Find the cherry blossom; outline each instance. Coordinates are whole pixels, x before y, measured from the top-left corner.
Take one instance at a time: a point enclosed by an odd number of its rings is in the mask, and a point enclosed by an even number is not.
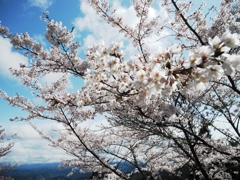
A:
[[[124,44],[120,42],[115,42],[107,46],[104,42],[90,46],[86,49],[84,59],[78,58],[79,43],[75,42],[73,33],[60,23],[50,19],[47,12],[43,17],[47,24],[45,38],[51,45],[47,51],[27,34],[12,34],[6,27],[0,26],[0,34],[11,41],[13,47],[31,59],[28,64],[20,64],[21,69],[10,69],[12,75],[18,77],[25,86],[32,89],[33,96],[43,99],[44,103],[40,104],[33,103],[30,98],[19,95],[9,97],[6,92],[1,91],[0,96],[7,101],[10,105],[19,107],[28,112],[28,117],[16,117],[11,120],[28,121],[41,136],[51,142],[52,146],[60,147],[73,156],[73,159],[63,161],[63,166],[74,166],[72,171],[93,172],[104,178],[129,179],[136,173],[143,179],[161,179],[166,172],[172,177],[183,177],[187,168],[187,179],[238,179],[240,175],[239,142],[240,133],[239,128],[239,70],[240,64],[238,51],[239,45],[239,25],[233,20],[239,13],[233,14],[229,11],[233,5],[233,1],[222,0],[218,10],[210,25],[206,22],[207,14],[203,14],[204,3],[197,9],[192,11],[193,3],[170,0],[161,1],[161,7],[170,16],[149,18],[149,9],[154,8],[153,1],[145,0],[132,1],[132,5],[139,20],[135,27],[129,27],[122,19],[116,15],[115,10],[107,1],[87,0],[94,10],[111,25],[125,35],[138,50],[136,54],[126,55]],[[158,47],[157,51],[149,49],[147,39],[153,35],[160,35],[165,28],[173,32],[174,42],[168,47]],[[55,121],[61,125],[58,138],[54,139],[46,135],[31,122],[35,119],[47,119]],[[76,92],[69,92],[67,88],[69,74],[84,80],[84,85]],[[41,84],[41,78],[51,73],[61,73],[62,77],[50,84]],[[87,122],[95,122],[100,115],[104,115],[107,123],[99,125],[96,130],[83,126]],[[133,172],[127,173],[119,168],[121,163],[129,164],[134,168]],[[221,127],[221,121],[225,122],[228,126]],[[213,137],[214,132],[221,135]]]

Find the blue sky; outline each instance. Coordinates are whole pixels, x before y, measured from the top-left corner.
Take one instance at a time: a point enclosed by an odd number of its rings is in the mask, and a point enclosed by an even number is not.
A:
[[[1,25],[9,27],[10,31],[14,33],[21,33],[28,32],[31,37],[43,44],[46,49],[48,45],[44,39],[44,35],[46,27],[46,23],[40,20],[43,11],[48,10],[50,13],[50,18],[56,21],[62,21],[64,26],[70,29],[74,26],[76,27],[74,31],[75,35],[75,40],[80,42],[81,46],[79,50],[79,55],[84,59],[83,52],[90,45],[104,40],[105,44],[109,44],[113,41],[126,41],[122,35],[119,35],[118,30],[114,29],[105,22],[100,19],[87,3],[82,3],[78,0],[20,0],[0,0],[0,17]],[[8,118],[27,114],[19,109],[10,107],[4,100],[0,99],[0,124],[5,128],[8,135],[19,133],[13,140],[15,143],[11,153],[2,159],[0,161],[16,162],[20,164],[23,163],[35,163],[58,162],[62,159],[69,157],[64,151],[54,148],[48,146],[48,142],[40,138],[38,134],[25,122],[10,122]],[[18,68],[20,62],[28,61],[21,53],[13,50],[8,40],[0,37],[0,89],[4,90],[10,95],[14,95],[16,92],[29,97],[29,90],[20,84],[18,80],[10,75],[7,68],[12,67]],[[126,1],[121,0],[126,4],[118,2],[118,14],[123,17],[124,21],[131,26],[136,23],[136,18],[132,7],[128,7]],[[53,137],[57,135],[51,130],[55,128],[57,125],[49,121],[37,121],[36,123],[40,128]],[[83,85],[83,81],[69,77],[70,81],[69,87],[69,91],[75,91]],[[150,44],[151,47],[156,49],[161,45],[169,44],[171,43],[164,40],[155,44]],[[127,54],[134,52],[133,47],[129,44],[125,42]],[[57,75],[50,75],[45,80],[49,82],[56,80],[59,76]],[[159,9],[151,12],[152,16],[162,14]],[[220,2],[217,0],[212,0],[207,7],[216,4]],[[202,1],[195,0],[198,5]],[[99,122],[104,119],[100,116]],[[38,99],[32,100],[38,102]],[[115,2],[117,0],[111,0]]]
[[[46,43],[44,40],[44,33],[46,29],[46,22],[40,21],[40,17],[43,11],[47,10],[51,12],[51,16],[57,21],[62,21],[64,25],[71,29],[75,18],[82,16],[80,9],[80,0],[71,0],[71,2],[63,0],[59,0],[55,1],[51,0],[25,0],[21,1],[11,0],[0,0],[0,17],[1,25],[9,27],[10,31],[14,33],[21,33],[28,32],[31,37],[44,44],[46,49]],[[26,115],[26,112],[22,112],[19,108],[10,107],[4,100],[0,99],[0,124],[5,128],[7,135],[17,133],[18,135],[11,140],[15,142],[15,146],[12,148],[12,152],[0,160],[2,162],[31,163],[46,162],[59,161],[67,156],[65,152],[59,149],[49,147],[47,141],[42,139],[26,122],[10,122],[9,118],[14,117],[18,115],[22,116]],[[20,84],[18,80],[10,75],[7,70],[10,66],[17,67],[20,61],[26,61],[26,58],[22,56],[19,52],[14,51],[9,43],[6,39],[1,38],[0,41],[0,88],[9,94],[12,95],[17,92],[24,95],[29,96],[29,90]],[[38,124],[40,128],[53,137],[56,135],[50,130],[55,128],[55,124],[51,122],[34,122]],[[82,86],[82,82],[81,82],[78,87]],[[55,79],[53,75],[52,79]]]

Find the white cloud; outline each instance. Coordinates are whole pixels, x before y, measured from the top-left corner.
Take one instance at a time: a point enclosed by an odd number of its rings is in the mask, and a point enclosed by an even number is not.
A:
[[[38,163],[59,162],[65,159],[71,159],[73,156],[68,155],[65,151],[59,148],[49,146],[50,142],[42,138],[32,127],[32,126],[27,123],[23,122],[17,122],[11,125],[4,125],[5,131],[8,137],[17,132],[17,136],[13,137],[10,141],[15,143],[9,154],[1,158],[1,162],[8,162],[13,164],[16,163],[20,164],[33,163]],[[39,130],[43,131],[47,135],[54,139],[58,137],[58,130],[64,128],[61,124],[51,121],[37,120],[39,121],[34,121],[35,126],[37,126]],[[84,127],[88,127],[92,130],[98,130],[101,124],[108,125],[108,123],[103,115],[98,115],[95,120],[90,120],[85,122],[80,126]]]
[[[45,38],[43,35],[39,34],[35,35],[31,38],[37,41],[38,43],[42,44],[43,47],[46,47],[46,43],[45,40],[44,42]]]
[[[0,74],[9,78],[11,78],[13,77],[9,71],[10,66],[11,67],[15,69],[19,69],[20,67],[19,65],[20,63],[27,64],[27,58],[25,57],[21,54],[17,52],[13,52],[12,50],[12,46],[9,41],[8,39],[5,39],[1,37],[0,38]]]
[[[122,33],[119,33],[119,29],[117,27],[113,27],[103,20],[101,18],[89,4],[85,1],[81,1],[80,9],[84,16],[76,18],[73,23],[76,28],[78,37],[78,34],[83,34],[87,33],[83,41],[84,41],[82,48],[85,50],[91,45],[104,41],[106,46],[110,45],[113,41],[118,42],[122,41],[125,42],[125,49],[127,55],[131,55],[135,54],[137,50],[133,47],[131,43],[126,43],[126,39]],[[127,7],[123,6],[118,0],[114,0],[113,7],[117,7],[115,13],[117,17],[122,17],[124,23],[133,29],[137,23],[139,19],[137,17],[133,6]],[[146,43],[150,49],[150,50],[157,51],[159,46],[165,46],[171,44],[166,40],[157,41],[160,38],[169,35],[169,33],[167,30],[162,32],[161,36],[154,35],[150,37],[146,40]],[[155,18],[159,15],[163,15],[165,17],[166,15],[163,10],[159,9],[156,4],[154,8],[150,8],[149,13],[149,19]]]
[[[120,41],[123,39],[123,35],[119,34],[118,29],[114,28],[113,28],[106,22],[101,19],[93,9],[87,2],[83,1],[82,3],[81,1],[81,5],[80,9],[85,16],[83,17],[79,17],[74,20],[74,24],[77,30],[81,32],[85,30],[91,33],[84,38],[84,48],[85,50],[88,46],[93,44],[102,42],[103,39],[106,45],[110,45],[113,41]]]
[[[46,140],[42,139],[38,138],[40,139],[30,140],[26,139],[21,141],[16,141],[14,145],[9,154],[1,158],[2,163],[3,162],[9,162],[13,164],[17,163],[20,164],[39,163],[60,162],[64,159],[68,159],[72,158],[70,156],[66,154],[66,152],[59,148],[52,147],[48,145],[50,143]]]
[[[121,2],[115,1],[114,6],[115,7],[117,7],[116,12],[116,16],[121,17],[122,17],[123,22],[129,26],[133,28],[135,27],[138,22],[138,18],[137,17],[133,6],[127,7],[129,8],[124,7],[119,3]]]
[[[89,129],[94,131],[99,130],[101,129],[102,125],[106,126],[110,126],[109,123],[106,118],[105,115],[101,115],[99,114],[93,119],[95,120],[91,120],[85,121],[82,123],[81,122],[81,127],[84,127],[89,128]]]
[[[24,56],[16,51],[14,51],[12,46],[9,41],[9,40],[2,37],[0,37],[0,75],[4,76],[8,78],[16,78],[10,73],[9,69],[10,67],[14,69],[20,69],[20,63],[24,64],[28,64],[28,58]],[[50,73],[41,78],[41,82],[42,84],[46,84],[46,83],[50,84],[56,81],[61,77],[63,76],[63,73]],[[44,45],[43,37],[40,35],[35,35],[33,39],[37,40],[39,42]],[[71,89],[72,87],[73,89],[73,85],[70,80],[70,75],[68,75],[68,83],[67,88]]]
[[[45,85],[47,83],[49,85],[50,85],[60,79],[64,74],[62,73],[54,73],[52,72],[44,76],[40,79],[40,83],[43,85]],[[74,88],[73,87],[73,84],[71,83],[70,78],[71,75],[69,74],[67,75],[68,81],[67,88],[70,89]]]
[[[226,119],[225,117],[221,116],[219,117],[214,121],[213,125],[218,128],[222,130],[229,130],[230,133],[235,134],[235,132],[231,125]],[[210,127],[213,138],[217,139],[218,138],[222,138],[227,137],[214,128],[211,127],[211,129]]]
[[[68,159],[72,157],[68,155],[67,155],[65,151],[64,151],[59,148],[57,148],[49,146],[49,142],[41,137],[29,124],[23,123],[18,122],[18,125],[17,123],[8,127],[5,126],[5,133],[10,136],[12,134],[17,132],[17,136],[13,138],[12,139],[11,141],[15,143],[9,154],[1,158],[2,163],[3,162],[7,162],[23,164],[26,163],[42,163],[55,162],[59,162],[63,159]],[[42,130],[47,134],[52,137],[52,138],[57,137],[57,133],[52,130],[56,128],[56,123],[49,122],[45,123],[38,123],[37,127],[38,126],[40,130]]]
[[[45,10],[46,9],[50,7],[53,3],[53,0],[28,0],[28,1],[30,4],[30,6],[35,6],[40,7],[40,8]]]

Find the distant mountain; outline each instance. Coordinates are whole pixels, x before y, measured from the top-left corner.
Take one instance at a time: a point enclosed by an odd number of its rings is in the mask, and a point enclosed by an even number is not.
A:
[[[57,162],[56,163],[32,164],[23,164],[18,166],[11,171],[5,173],[4,176],[13,178],[16,180],[67,180],[79,180],[88,179],[91,177],[92,173],[81,173],[77,172],[72,175],[73,176],[67,177],[67,173],[71,172],[71,167],[60,169],[57,167],[62,164]],[[128,173],[134,171],[134,166],[126,162],[117,163],[115,162],[111,164],[117,166],[115,167],[123,172]]]
[[[54,168],[59,167],[57,166],[62,164],[60,163],[57,162],[53,163],[43,163],[27,164],[23,164],[16,167],[15,169],[21,169],[21,170],[25,169],[25,170],[29,169],[33,169],[46,168]]]
[[[26,164],[20,165],[15,168],[11,171],[4,173],[3,175],[7,177],[11,177],[15,179],[16,180],[61,180],[75,180],[88,179],[91,175],[93,173],[81,173],[77,172],[72,175],[73,176],[67,177],[67,175],[70,171],[71,173],[71,167],[60,169],[57,167],[62,163],[48,163],[44,164]]]
[[[72,176],[68,177],[67,176],[68,173],[71,172],[71,167],[60,169],[57,167],[62,163],[47,163],[43,164],[26,164],[20,165],[15,168],[11,171],[7,172],[3,175],[6,177],[11,177],[15,179],[13,180],[85,180],[89,179],[93,174],[94,177],[94,174],[98,174],[97,172],[93,173],[85,173],[75,172]],[[130,173],[134,171],[135,167],[129,163],[127,162],[121,162],[119,163],[115,162],[111,164],[117,167],[116,168],[125,173]],[[162,179],[166,179],[179,180],[183,178],[178,177],[170,175],[167,171],[163,171],[158,172],[162,175]],[[185,167],[180,169],[182,173],[182,177],[184,177],[183,179],[191,179],[189,175],[188,169],[189,168]],[[130,176],[132,180],[142,180],[142,176],[138,173],[134,173]],[[146,167],[146,165],[142,163],[140,163],[141,168],[142,167]],[[142,172],[145,174],[149,174],[149,172],[145,171]],[[1,173],[0,176],[2,175]]]

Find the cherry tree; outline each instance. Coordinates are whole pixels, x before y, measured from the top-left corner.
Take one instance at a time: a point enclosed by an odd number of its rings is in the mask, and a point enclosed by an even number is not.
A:
[[[205,2],[198,8],[192,12],[193,2],[170,0],[160,0],[161,7],[169,16],[157,16],[153,18],[149,18],[149,11],[153,6],[153,0],[133,0],[132,4],[139,20],[135,27],[128,26],[107,1],[93,0],[87,1],[102,18],[122,33],[130,40],[138,52],[128,57],[126,53],[122,42],[113,42],[109,47],[103,43],[91,45],[86,51],[84,59],[78,57],[79,43],[74,41],[73,32],[50,18],[47,11],[42,17],[47,23],[45,38],[51,45],[50,49],[44,49],[42,45],[32,39],[28,34],[12,34],[7,27],[0,26],[0,34],[11,41],[14,48],[30,59],[29,64],[20,64],[21,69],[10,69],[12,75],[18,77],[24,85],[30,88],[34,97],[40,98],[45,102],[41,104],[33,103],[29,98],[18,95],[10,97],[2,90],[0,94],[10,105],[19,107],[28,112],[28,117],[16,117],[11,120],[28,121],[37,132],[44,138],[50,141],[53,146],[60,147],[74,157],[63,161],[63,166],[73,166],[72,173],[79,170],[83,172],[94,172],[98,179],[130,179],[137,175],[141,179],[169,179],[178,177],[184,179],[239,179],[240,175],[240,139],[239,123],[240,119],[239,82],[240,55],[238,49],[240,45],[239,36],[239,22],[235,20],[240,15],[237,11],[233,13],[229,12],[235,5],[233,0],[221,0],[218,10],[213,7],[208,10],[216,13],[216,17],[209,17],[209,12],[204,13]],[[47,119],[59,123],[61,127],[58,131],[60,137],[53,139],[46,135],[31,122],[35,119]],[[173,44],[168,47],[161,47],[156,51],[149,48],[148,39],[154,37],[160,37],[164,30],[168,30],[174,39]],[[69,74],[84,80],[84,86],[75,93],[67,91],[68,78]],[[108,123],[100,126],[97,131],[82,125],[86,122],[95,120],[98,115],[104,115]],[[51,84],[41,84],[41,78],[52,73],[61,73],[62,77]],[[129,172],[120,167],[124,163],[134,170]]]
[[[10,143],[6,144],[5,143],[6,138],[7,140],[6,135],[4,132],[6,130],[2,129],[2,126],[0,126],[0,158],[4,157],[5,156],[9,153],[11,148],[13,147],[14,143]],[[12,165],[8,164],[9,165],[0,164],[0,179],[2,180],[7,179],[11,180],[13,178],[6,178],[3,176],[1,175],[5,172],[13,169],[16,165]]]

